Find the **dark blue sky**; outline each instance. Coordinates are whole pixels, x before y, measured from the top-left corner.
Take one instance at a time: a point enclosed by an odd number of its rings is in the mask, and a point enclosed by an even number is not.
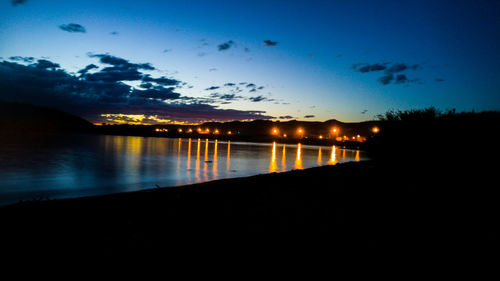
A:
[[[65,108],[94,121],[109,119],[148,122],[159,120],[198,122],[204,120],[223,120],[291,117],[303,120],[324,120],[333,118],[345,121],[367,120],[390,109],[404,109],[434,106],[442,109],[473,110],[500,110],[500,47],[500,1],[70,1],[26,1],[0,1],[0,85],[3,89],[0,99],[24,101]],[[59,65],[50,68],[45,61]],[[31,93],[42,86],[39,95]],[[134,114],[132,119],[123,115]]]

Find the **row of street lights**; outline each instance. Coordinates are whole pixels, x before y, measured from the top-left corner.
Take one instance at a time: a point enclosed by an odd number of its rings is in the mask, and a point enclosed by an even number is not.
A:
[[[337,140],[338,137],[339,138],[340,129],[336,127],[335,127],[331,129],[332,136],[333,134]],[[296,131],[296,135],[301,138],[305,136],[305,130],[302,128],[298,128]],[[280,132],[278,128],[273,128],[271,132],[271,134],[276,136],[280,136]],[[372,127],[371,131],[376,134],[380,132],[380,129],[377,127]],[[353,140],[358,140],[362,139],[362,138],[358,133],[357,135],[352,137]],[[326,137],[322,135],[319,135],[318,137],[319,139],[323,139]],[[349,139],[347,136],[343,136],[343,140]],[[287,134],[286,133],[281,136],[285,138],[286,138]]]
[[[364,138],[358,134],[356,136],[348,137],[344,135],[343,137],[339,137],[340,129],[336,127],[331,129],[331,135],[329,136],[334,136],[336,140],[353,140],[362,141]],[[280,134],[279,128],[274,127],[271,131],[271,135],[278,136],[285,138],[289,137],[286,133]],[[306,137],[304,128],[296,128],[296,136],[300,138]],[[205,129],[199,128],[196,129],[198,134],[210,134],[211,130],[208,128]],[[185,131],[181,128],[178,128],[177,131],[179,133],[192,133],[194,129],[190,128]],[[381,131],[377,126],[370,129],[375,135]],[[156,128],[155,131],[158,132],[168,132],[168,129],[162,128]],[[212,131],[212,134],[220,134],[220,130],[216,129]],[[320,135],[317,137],[320,139],[324,139],[328,137]],[[229,135],[233,134],[232,131],[228,131],[225,133]]]

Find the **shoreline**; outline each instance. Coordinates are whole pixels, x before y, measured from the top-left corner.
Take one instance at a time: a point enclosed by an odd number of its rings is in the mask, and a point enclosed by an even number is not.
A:
[[[238,178],[223,179],[196,184],[98,196],[17,204],[0,207],[0,218],[4,225],[1,238],[11,241],[12,250],[24,249],[30,252],[36,250],[65,251],[69,249],[74,252],[99,251],[111,255],[164,251],[182,251],[187,243],[202,247],[214,244],[229,247],[248,236],[286,235],[283,237],[301,237],[300,243],[313,243],[332,250],[351,251],[380,250],[402,252],[427,251],[440,248],[451,252],[493,249],[487,245],[498,244],[497,233],[492,222],[496,217],[495,191],[484,185],[481,190],[473,190],[457,185],[477,181],[476,173],[469,175],[462,173],[450,183],[448,174],[424,166],[417,171],[408,165],[383,163],[371,160]],[[490,178],[484,177],[478,182],[486,184]]]
[[[333,165],[325,165],[301,169],[294,169],[287,171],[257,174],[248,176],[234,177],[216,179],[207,181],[189,184],[166,186],[157,186],[154,188],[149,188],[133,191],[110,193],[106,194],[59,198],[50,199],[50,197],[46,197],[38,199],[28,200],[20,200],[16,202],[4,204],[0,204],[0,213],[3,208],[9,208],[11,207],[16,208],[17,205],[44,204],[47,202],[53,202],[71,200],[105,200],[110,199],[113,197],[118,197],[122,196],[127,197],[131,196],[132,197],[137,194],[148,193],[165,190],[178,189],[188,189],[192,187],[197,188],[204,185],[213,186],[213,185],[226,184],[234,182],[246,181],[256,177],[258,178],[276,174],[284,174],[286,175],[303,171],[308,172],[309,170],[320,169],[326,167],[335,167],[341,165],[346,165],[354,163],[369,162],[373,162],[373,160],[363,160],[359,161],[351,161],[340,163]]]

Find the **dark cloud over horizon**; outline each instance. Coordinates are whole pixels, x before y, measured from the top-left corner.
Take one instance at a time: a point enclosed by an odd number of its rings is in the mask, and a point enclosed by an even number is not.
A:
[[[85,33],[86,31],[86,30],[82,25],[74,23],[69,23],[71,24],[63,24],[59,26],[60,29],[64,31],[75,33]]]
[[[58,63],[40,59],[28,65],[15,62],[0,61],[0,86],[3,90],[2,100],[28,103],[37,105],[53,107],[85,118],[92,122],[107,122],[107,118],[103,114],[127,115],[134,114],[152,116],[173,121],[199,122],[210,121],[224,121],[258,119],[272,119],[264,111],[248,110],[221,109],[205,100],[181,95],[175,90],[185,83],[172,78],[162,77],[156,78],[141,71],[155,69],[150,63],[133,63],[124,59],[105,54],[90,55],[89,57],[99,59],[99,62],[109,66],[101,68],[94,64],[90,64],[83,68],[74,75],[60,68]],[[141,86],[136,88],[126,84],[122,81],[138,81]],[[221,99],[231,100],[237,96],[221,95]],[[150,123],[155,123],[153,119],[148,119]],[[23,62],[31,61],[16,58]]]

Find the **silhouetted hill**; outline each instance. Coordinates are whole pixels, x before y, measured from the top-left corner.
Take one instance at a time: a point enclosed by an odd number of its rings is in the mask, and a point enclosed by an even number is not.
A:
[[[82,131],[91,128],[93,125],[86,120],[77,116],[51,108],[19,103],[5,102],[0,102],[0,130],[4,132],[20,134],[35,133],[57,132],[66,131]]]

